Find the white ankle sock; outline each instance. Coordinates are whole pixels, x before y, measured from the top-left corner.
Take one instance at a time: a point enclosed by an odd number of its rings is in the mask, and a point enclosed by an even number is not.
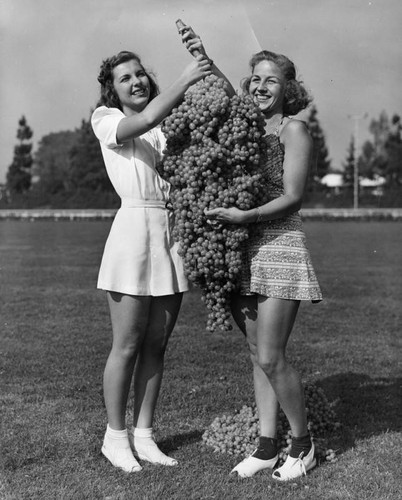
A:
[[[178,464],[176,460],[164,454],[158,447],[153,438],[152,428],[136,428],[132,428],[134,450],[140,459],[156,464],[171,466],[174,466]]]
[[[114,430],[107,424],[107,429],[105,434],[102,448],[102,452],[104,455],[115,467],[120,468],[127,472],[139,472],[142,468],[135,458],[131,450],[128,435],[127,429],[121,430]]]

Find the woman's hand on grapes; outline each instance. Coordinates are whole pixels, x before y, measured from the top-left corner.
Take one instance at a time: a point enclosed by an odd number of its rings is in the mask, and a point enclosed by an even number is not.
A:
[[[203,55],[199,55],[193,59],[190,64],[188,64],[184,71],[183,75],[187,82],[191,85],[197,82],[203,78],[207,76],[212,74],[211,65],[210,61]]]
[[[208,221],[215,221],[219,223],[241,224],[245,222],[245,212],[235,207],[228,208],[224,208],[220,207],[221,208],[217,208],[209,210],[205,210],[205,214]]]

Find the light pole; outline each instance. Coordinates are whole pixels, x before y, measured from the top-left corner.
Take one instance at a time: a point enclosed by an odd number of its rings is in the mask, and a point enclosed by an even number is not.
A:
[[[348,115],[348,117],[354,121],[354,155],[353,159],[354,169],[353,194],[353,208],[357,210],[359,203],[359,181],[358,158],[358,144],[359,122],[360,120],[365,118],[369,115],[366,113],[359,115]]]

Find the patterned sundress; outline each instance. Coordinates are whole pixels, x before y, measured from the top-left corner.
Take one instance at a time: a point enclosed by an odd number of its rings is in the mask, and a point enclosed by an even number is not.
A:
[[[250,224],[250,232],[249,239],[245,241],[245,246],[243,254],[243,269],[240,288],[240,293],[244,295],[258,294],[269,297],[296,300],[306,300],[314,302],[322,301],[322,295],[307,246],[301,218],[299,211],[292,214],[279,219]],[[279,131],[266,137],[268,149],[268,157],[263,173],[271,200],[284,194],[283,179],[283,171],[284,151],[279,139]]]

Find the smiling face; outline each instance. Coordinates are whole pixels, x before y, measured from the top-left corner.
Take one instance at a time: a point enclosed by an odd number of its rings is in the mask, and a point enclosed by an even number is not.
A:
[[[283,114],[283,102],[284,98],[286,81],[283,72],[273,61],[263,60],[255,66],[250,82],[249,88],[249,92],[253,99],[255,104],[258,105],[267,118],[269,118],[278,113]]]
[[[145,108],[149,101],[150,95],[150,83],[147,75],[141,64],[137,60],[133,59],[118,65],[113,69],[113,86],[121,104],[122,110],[127,116],[141,112]]]

